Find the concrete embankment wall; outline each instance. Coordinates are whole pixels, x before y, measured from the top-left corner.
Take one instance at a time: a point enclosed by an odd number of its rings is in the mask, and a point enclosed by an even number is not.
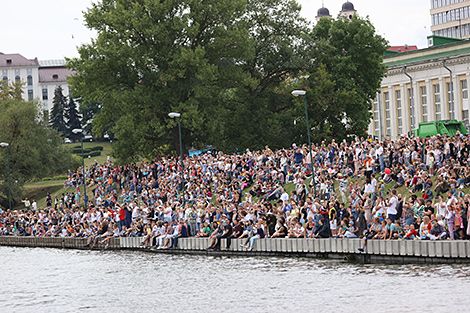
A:
[[[361,239],[336,239],[332,238],[326,239],[256,239],[253,251],[249,251],[239,246],[246,241],[242,239],[232,239],[230,248],[226,248],[226,239],[221,240],[221,250],[205,251],[210,242],[208,238],[182,238],[178,240],[178,247],[173,249],[145,250],[141,243],[143,238],[130,237],[112,238],[109,249],[130,249],[148,251],[159,253],[214,255],[241,256],[282,256],[342,259],[367,263],[393,263],[397,264],[416,263],[470,263],[470,241],[427,241],[369,240],[364,253],[357,250],[361,245]],[[0,236],[0,245],[27,247],[41,247],[85,249],[86,239],[78,238],[18,237]],[[99,244],[98,248],[104,248],[104,244]]]
[[[30,247],[44,247],[57,248],[80,249],[84,249],[87,243],[87,239],[83,238],[43,237],[27,237],[5,236],[0,236],[0,245],[7,246]],[[114,238],[110,240],[109,248],[116,249],[120,249],[120,243],[119,238]],[[104,244],[100,244],[100,247],[104,247]]]

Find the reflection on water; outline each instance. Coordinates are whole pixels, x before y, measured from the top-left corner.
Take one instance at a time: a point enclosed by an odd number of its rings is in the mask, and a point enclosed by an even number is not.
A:
[[[81,311],[146,312],[150,311],[161,312],[270,312],[280,310],[287,312],[302,310],[306,312],[332,311],[341,312],[409,312],[416,311],[443,312],[458,311],[469,307],[470,301],[468,296],[470,265],[362,265],[338,261],[301,258],[233,257],[213,257],[182,255],[170,255],[123,251],[93,251],[0,247],[0,264],[3,289],[0,295],[0,311],[49,311],[72,312]]]

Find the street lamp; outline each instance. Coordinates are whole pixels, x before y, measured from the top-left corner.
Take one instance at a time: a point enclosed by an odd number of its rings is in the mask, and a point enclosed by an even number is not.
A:
[[[313,151],[311,143],[310,133],[309,122],[307,107],[307,104],[306,91],[302,90],[295,90],[291,92],[292,95],[296,97],[300,96],[304,96],[304,103],[306,119],[307,131],[308,136],[308,140],[310,155],[310,165],[312,172],[312,177],[314,192],[314,197],[316,197],[316,190],[315,173],[313,165]]]
[[[71,131],[75,134],[81,133],[81,141],[82,159],[82,163],[83,177],[84,195],[84,201],[85,209],[87,209],[86,192],[86,178],[84,161],[83,138],[83,130],[81,129],[74,129]]]
[[[181,122],[180,124],[181,119],[181,115],[180,113],[172,112],[167,115],[171,118],[178,118],[179,136],[179,140],[181,160],[181,171],[182,187],[183,207],[185,206],[185,201],[184,188],[185,190],[184,181],[184,172],[183,167],[184,169],[183,156],[182,142],[181,127]]]
[[[10,172],[10,168],[9,151],[9,143],[1,142],[0,145],[1,147],[5,147],[7,148],[8,172],[8,176],[9,194],[9,206],[10,212],[12,208],[11,205],[11,187]]]

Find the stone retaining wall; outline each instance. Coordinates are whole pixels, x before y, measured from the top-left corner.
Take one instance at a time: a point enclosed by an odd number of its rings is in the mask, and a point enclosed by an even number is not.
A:
[[[86,243],[87,239],[83,238],[53,237],[27,237],[5,236],[0,236],[0,245],[8,246],[31,247],[41,247],[60,248],[81,249],[85,248]],[[120,245],[119,238],[112,238],[110,241],[109,248],[114,249],[119,249]],[[104,248],[105,244],[99,244],[97,247]]]
[[[163,253],[194,254],[246,256],[244,255],[271,256],[295,256],[329,258],[338,258],[368,263],[470,263],[470,241],[429,241],[369,240],[364,253],[357,250],[361,245],[361,239],[292,239],[288,238],[280,239],[256,239],[253,251],[248,251],[240,246],[246,239],[232,239],[230,248],[226,248],[226,239],[221,240],[221,250],[211,251],[205,251],[210,242],[209,238],[182,238],[178,240],[178,247],[173,249],[146,250],[141,244],[143,238],[135,237],[122,237],[111,239],[109,249],[135,249]],[[45,247],[81,249],[85,248],[86,240],[82,238],[20,237],[0,236],[0,245],[28,247]],[[104,248],[104,244],[100,244],[98,248]]]

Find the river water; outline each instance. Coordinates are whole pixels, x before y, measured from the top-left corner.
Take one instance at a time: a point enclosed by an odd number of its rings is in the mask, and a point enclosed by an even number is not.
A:
[[[364,265],[330,260],[254,257],[220,257],[180,255],[170,255],[125,251],[96,251],[0,247],[0,312],[243,312],[452,312],[470,312],[470,265]]]

